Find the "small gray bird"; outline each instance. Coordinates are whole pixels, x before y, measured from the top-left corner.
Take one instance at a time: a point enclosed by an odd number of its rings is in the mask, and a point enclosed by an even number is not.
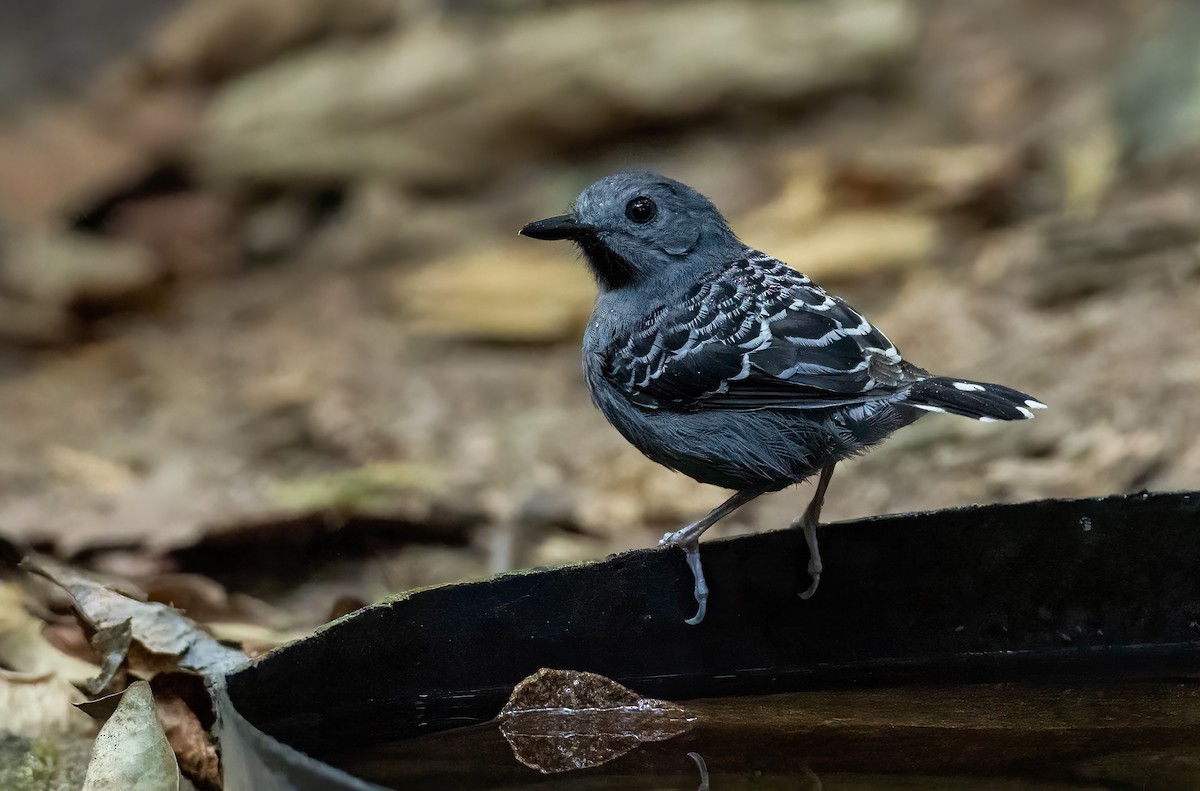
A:
[[[1000,385],[936,376],[903,360],[894,344],[858,312],[782,262],[742,244],[709,199],[681,183],[651,172],[626,172],[604,177],[582,192],[569,213],[527,224],[520,233],[538,240],[572,240],[579,246],[600,290],[583,340],[584,370],[591,397],[610,423],[648,458],[702,482],[737,491],[701,520],[664,536],[659,545],[680,545],[693,573],[698,611],[686,623],[697,624],[705,617],[708,593],[699,557],[699,538],[710,526],[757,497],[819,475],[814,496],[805,511],[791,526],[803,528],[810,555],[808,598],[815,594],[823,569],[816,533],[823,499],[836,463],[863,452],[927,412],[946,412],[986,422],[1027,419],[1045,405],[1025,394]]]

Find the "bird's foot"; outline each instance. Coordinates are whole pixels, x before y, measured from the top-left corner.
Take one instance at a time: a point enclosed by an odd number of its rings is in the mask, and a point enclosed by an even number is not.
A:
[[[660,541],[658,546],[679,546],[684,550],[687,563],[693,574],[695,583],[694,588],[694,596],[698,604],[698,609],[694,616],[684,621],[691,625],[696,625],[703,621],[706,614],[706,607],[709,590],[704,575],[699,554],[699,537],[703,530],[697,530],[695,523],[676,531],[666,533]]]
[[[816,523],[808,522],[803,528],[806,541],[809,550],[810,558],[807,569],[811,579],[810,586],[799,597],[804,600],[810,599],[817,591],[822,574],[823,568],[816,531]]]
[[[696,613],[690,619],[685,619],[685,623],[692,625],[697,625],[702,622],[706,614],[707,599],[709,592],[701,564],[699,552],[699,542],[696,540],[683,545],[686,561],[694,576],[694,596],[698,606]]]
[[[702,534],[721,519],[756,497],[764,493],[765,489],[747,489],[736,493],[702,519],[679,530],[665,534],[660,542],[660,546],[678,545],[684,550],[686,559],[695,579],[694,594],[698,607],[694,616],[684,622],[693,625],[699,624],[705,617],[709,590],[705,581],[699,555],[699,541]]]

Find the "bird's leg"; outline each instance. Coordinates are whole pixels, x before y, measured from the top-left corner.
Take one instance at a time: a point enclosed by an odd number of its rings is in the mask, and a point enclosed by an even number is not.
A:
[[[807,590],[800,594],[801,598],[807,600],[814,595],[818,587],[823,569],[816,532],[826,491],[836,463],[825,465],[821,470],[814,495],[802,516],[791,524],[792,528],[799,527],[803,529],[810,556],[808,567],[811,583]]]
[[[665,534],[659,543],[660,546],[678,545],[684,550],[686,559],[695,579],[694,595],[698,605],[697,613],[685,622],[692,625],[698,624],[705,618],[708,593],[708,587],[704,577],[699,555],[699,538],[706,530],[726,516],[765,492],[764,488],[739,491],[700,520],[677,531]]]

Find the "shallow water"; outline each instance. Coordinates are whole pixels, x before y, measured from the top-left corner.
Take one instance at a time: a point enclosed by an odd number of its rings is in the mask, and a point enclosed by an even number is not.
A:
[[[603,765],[547,776],[521,764],[495,722],[321,757],[361,778],[395,789],[702,789],[702,763],[708,775],[708,789],[851,789],[858,791],[893,789],[1165,789],[1200,789],[1200,679],[1189,678],[1114,683],[961,685],[819,691],[781,695],[685,701],[683,705],[696,717],[690,730],[670,740],[643,744]],[[563,748],[588,754],[588,745],[573,743]]]

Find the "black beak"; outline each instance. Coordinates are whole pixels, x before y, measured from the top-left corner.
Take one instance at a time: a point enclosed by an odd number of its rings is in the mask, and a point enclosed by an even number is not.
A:
[[[552,217],[529,223],[521,229],[520,234],[532,238],[542,240],[553,240],[574,239],[593,230],[592,226],[580,222],[572,215],[567,214]]]

